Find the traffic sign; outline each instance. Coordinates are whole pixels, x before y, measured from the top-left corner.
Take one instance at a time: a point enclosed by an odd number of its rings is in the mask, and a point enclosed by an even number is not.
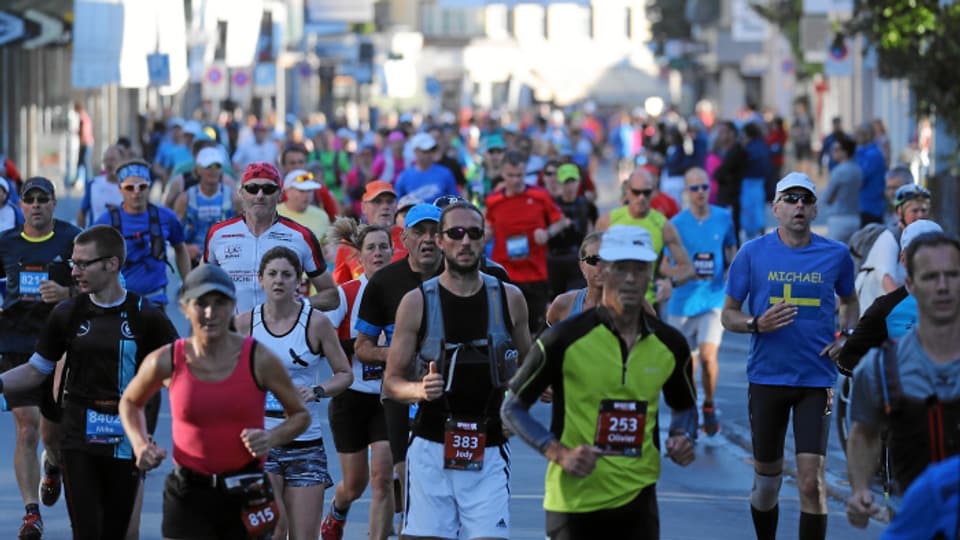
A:
[[[251,81],[249,73],[244,69],[234,69],[232,77],[232,81],[234,86],[241,89],[249,85]]]
[[[24,20],[8,13],[0,11],[0,46],[18,40],[26,35],[26,30]]]
[[[40,33],[30,39],[24,41],[22,45],[24,49],[32,49],[56,43],[62,43],[64,38],[65,32],[64,24],[62,20],[56,17],[46,14],[35,9],[29,9],[24,12],[24,19],[37,23],[40,29]]]
[[[149,82],[149,86],[154,87],[166,86],[170,84],[170,54],[154,53],[147,55]]]
[[[254,95],[258,97],[268,97],[276,94],[276,64],[272,62],[258,63],[254,70]]]
[[[253,83],[250,68],[231,68],[230,75],[229,95],[232,100],[240,104],[244,104],[249,102],[253,96]]]
[[[205,71],[202,82],[202,95],[203,99],[214,100],[223,100],[229,98],[229,90],[227,82],[227,73],[225,63],[221,61],[211,64]]]

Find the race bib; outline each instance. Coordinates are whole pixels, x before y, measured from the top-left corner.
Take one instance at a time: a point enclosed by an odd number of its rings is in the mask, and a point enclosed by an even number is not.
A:
[[[382,380],[385,367],[385,362],[377,362],[375,363],[362,363],[362,381]]]
[[[50,279],[46,265],[25,265],[20,268],[19,277],[19,291],[21,299],[27,301],[41,301],[40,288],[42,282]]]
[[[94,410],[88,409],[86,412],[86,441],[90,444],[117,444],[123,441],[124,437],[124,433],[119,414],[113,415],[99,412]]]
[[[645,425],[647,405],[646,401],[625,401],[605,399],[601,401],[599,411],[594,445],[603,455],[637,457],[641,457]]]
[[[241,518],[250,538],[261,538],[275,528],[278,515],[278,509],[275,500],[271,500],[258,505],[243,508],[241,512]]]
[[[271,392],[267,392],[265,402],[265,410],[267,413],[278,414],[282,415],[284,413],[284,409],[282,405],[278,400],[275,395]]]
[[[696,278],[701,279],[712,279],[716,268],[714,253],[694,253],[693,264]]]
[[[506,240],[506,248],[509,259],[521,259],[526,258],[529,254],[529,244],[527,236],[523,235],[508,237]]]
[[[482,470],[483,465],[486,436],[486,422],[481,420],[474,420],[451,418],[445,422],[444,447],[444,469],[478,471]]]

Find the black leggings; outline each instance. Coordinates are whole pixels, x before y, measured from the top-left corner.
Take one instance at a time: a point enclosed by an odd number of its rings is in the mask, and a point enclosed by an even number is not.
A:
[[[749,388],[749,410],[754,458],[758,461],[768,463],[776,461],[783,457],[786,430],[793,410],[793,429],[797,454],[805,453],[825,455],[829,432],[829,417],[826,412],[827,402],[827,388],[815,388],[765,385],[750,383]]]
[[[589,540],[601,538],[621,538],[635,540],[659,540],[659,519],[655,483],[642,489],[635,498],[624,506],[584,513],[546,512],[546,532],[549,540]]]
[[[61,458],[65,496],[72,527],[74,540],[123,540],[126,535],[141,479],[141,474],[133,461],[93,455],[82,450],[61,449]]]

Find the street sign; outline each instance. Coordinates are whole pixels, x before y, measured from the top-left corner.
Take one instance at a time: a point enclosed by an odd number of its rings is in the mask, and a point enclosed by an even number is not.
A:
[[[253,82],[250,68],[231,68],[231,82],[229,90],[230,98],[234,101],[241,104],[248,103],[253,96]]]
[[[36,36],[24,41],[22,45],[24,49],[32,49],[52,44],[63,42],[65,31],[63,21],[58,18],[46,14],[35,9],[29,9],[24,12],[24,18],[38,24],[41,32]]]
[[[272,62],[258,63],[254,70],[254,95],[258,97],[268,97],[273,96],[276,92],[276,64]]]
[[[202,95],[203,99],[212,100],[223,100],[229,98],[229,91],[226,66],[224,62],[215,62],[208,67],[205,72],[202,83]]]
[[[147,55],[148,72],[149,80],[149,86],[154,87],[166,86],[170,84],[170,54],[154,53]]]
[[[853,75],[853,61],[850,49],[851,45],[850,41],[842,36],[839,35],[827,41],[827,57],[824,63],[824,74],[828,76],[841,77],[849,77]]]
[[[25,36],[26,32],[25,24],[23,20],[13,15],[0,11],[0,46],[17,40]]]

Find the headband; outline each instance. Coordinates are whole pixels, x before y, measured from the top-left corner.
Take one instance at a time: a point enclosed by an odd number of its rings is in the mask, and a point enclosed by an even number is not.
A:
[[[126,178],[133,177],[140,177],[145,179],[148,183],[152,181],[149,168],[139,163],[133,163],[119,167],[117,171],[118,182],[123,182]]]

